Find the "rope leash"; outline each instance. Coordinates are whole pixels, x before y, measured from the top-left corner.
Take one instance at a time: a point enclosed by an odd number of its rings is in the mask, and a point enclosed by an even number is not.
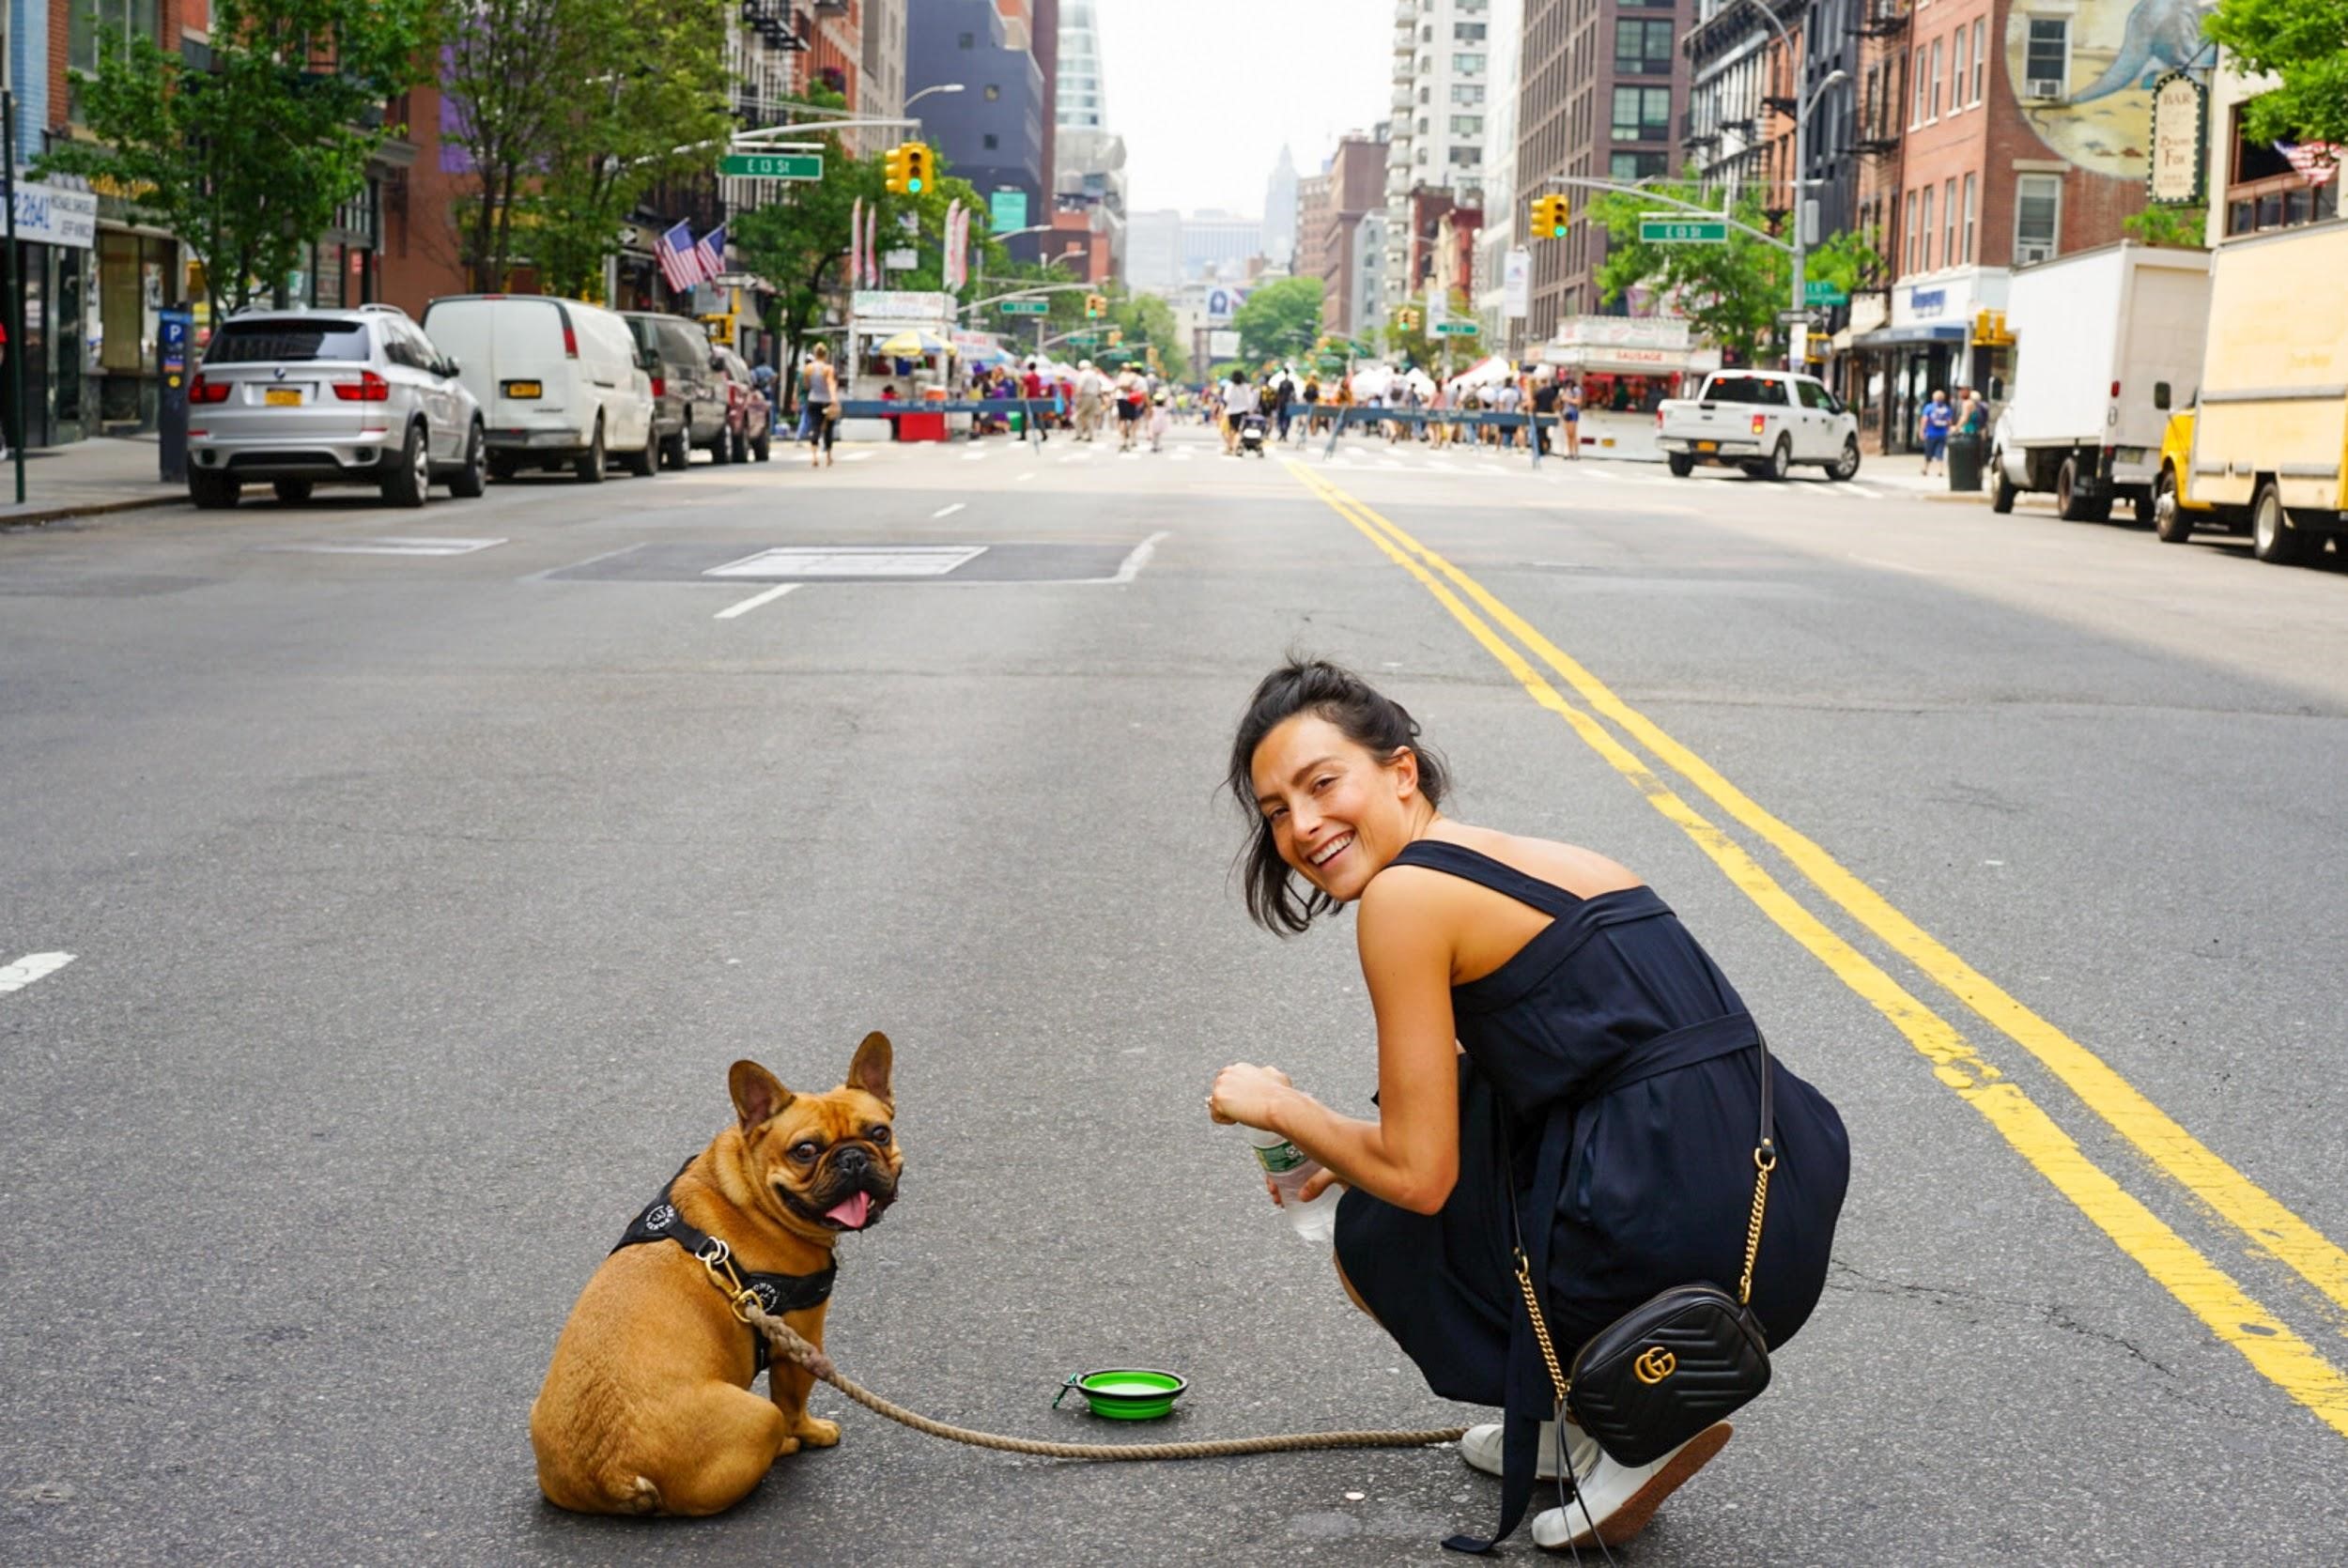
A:
[[[1015,1437],[976,1431],[926,1418],[876,1395],[839,1372],[827,1357],[779,1318],[765,1312],[754,1299],[735,1298],[735,1314],[768,1340],[775,1360],[796,1363],[873,1412],[928,1435],[977,1447],[1043,1457],[1085,1461],[1157,1461],[1321,1450],[1424,1447],[1460,1439],[1465,1428],[1415,1431],[1352,1431],[1282,1435],[1243,1438],[1137,1444],[1064,1443]]]

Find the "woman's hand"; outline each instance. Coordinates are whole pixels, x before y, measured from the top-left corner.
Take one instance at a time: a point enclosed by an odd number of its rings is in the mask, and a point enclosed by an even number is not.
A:
[[[1239,1124],[1270,1130],[1272,1108],[1281,1093],[1292,1087],[1289,1075],[1279,1069],[1238,1062],[1219,1071],[1206,1101],[1212,1119],[1220,1125]]]

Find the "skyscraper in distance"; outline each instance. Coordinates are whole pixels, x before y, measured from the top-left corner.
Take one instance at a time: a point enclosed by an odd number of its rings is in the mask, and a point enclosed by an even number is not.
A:
[[[1297,200],[1298,176],[1289,146],[1281,146],[1278,160],[1267,183],[1263,222],[1263,254],[1268,262],[1281,266],[1292,265],[1297,250]]]

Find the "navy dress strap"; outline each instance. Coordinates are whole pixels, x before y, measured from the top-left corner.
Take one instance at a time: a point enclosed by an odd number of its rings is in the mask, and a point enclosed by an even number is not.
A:
[[[1408,844],[1388,864],[1420,866],[1483,885],[1561,920],[1583,904],[1585,900],[1553,884],[1533,877],[1490,856],[1461,845],[1422,838]]]

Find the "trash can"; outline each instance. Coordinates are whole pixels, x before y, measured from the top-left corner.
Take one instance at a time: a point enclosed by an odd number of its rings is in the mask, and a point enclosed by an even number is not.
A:
[[[1949,478],[1949,487],[1952,492],[1977,493],[1982,489],[1984,460],[1984,438],[1978,434],[1969,435],[1954,435],[1949,438],[1946,466]]]

